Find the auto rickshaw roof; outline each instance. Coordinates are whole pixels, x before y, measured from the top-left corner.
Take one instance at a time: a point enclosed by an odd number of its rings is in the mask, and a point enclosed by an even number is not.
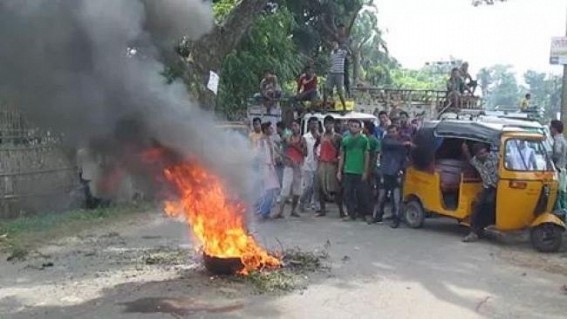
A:
[[[507,126],[502,124],[492,123],[486,123],[462,120],[444,120],[438,121],[425,122],[422,128],[422,130],[428,131],[436,137],[449,138],[458,138],[477,141],[497,146],[500,144],[500,137],[503,131],[506,131]],[[522,128],[515,128],[514,131],[522,131]]]

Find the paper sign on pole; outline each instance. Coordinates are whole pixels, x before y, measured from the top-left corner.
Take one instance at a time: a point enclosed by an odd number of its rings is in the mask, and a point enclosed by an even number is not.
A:
[[[213,92],[216,95],[218,91],[219,81],[219,75],[212,71],[210,71],[209,79],[208,81],[207,88]]]
[[[551,41],[550,64],[567,65],[567,37],[553,37]]]

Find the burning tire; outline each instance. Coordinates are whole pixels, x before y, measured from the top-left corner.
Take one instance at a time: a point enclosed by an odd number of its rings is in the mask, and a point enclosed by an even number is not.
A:
[[[210,272],[217,275],[233,275],[238,273],[244,269],[244,265],[240,258],[222,258],[206,255],[208,254],[203,254],[204,264],[205,268]]]

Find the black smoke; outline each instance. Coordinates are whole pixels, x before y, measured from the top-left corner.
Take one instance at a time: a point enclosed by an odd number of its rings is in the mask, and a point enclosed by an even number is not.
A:
[[[42,129],[63,135],[65,145],[71,148],[89,144],[99,152],[116,156],[134,155],[133,150],[140,150],[156,142],[166,146],[185,156],[194,156],[225,177],[234,188],[240,190],[247,187],[250,173],[241,167],[236,170],[227,163],[227,157],[237,162],[248,161],[251,155],[245,142],[237,137],[218,131],[214,126],[214,116],[201,110],[190,96],[182,83],[168,84],[160,74],[164,68],[160,58],[165,50],[173,50],[175,42],[183,36],[195,39],[209,32],[212,26],[212,10],[210,1],[191,0],[2,0],[0,6],[0,97],[9,100],[21,110],[29,121]],[[131,55],[133,45],[138,48],[138,54]]]

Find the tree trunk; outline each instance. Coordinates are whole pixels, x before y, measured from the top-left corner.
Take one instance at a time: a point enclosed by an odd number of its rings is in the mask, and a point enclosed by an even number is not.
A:
[[[361,54],[360,50],[353,50],[352,53],[352,69],[353,67],[352,75],[352,79],[351,86],[354,88],[358,87],[357,86],[360,75],[360,66]]]
[[[205,87],[209,78],[209,71],[220,73],[221,66],[225,57],[236,48],[254,21],[257,15],[267,4],[269,0],[242,0],[232,11],[224,23],[215,27],[212,31],[193,43],[191,51],[192,59],[191,66],[192,78],[191,80],[194,84],[194,90],[202,107],[212,109],[214,108],[216,95]]]

